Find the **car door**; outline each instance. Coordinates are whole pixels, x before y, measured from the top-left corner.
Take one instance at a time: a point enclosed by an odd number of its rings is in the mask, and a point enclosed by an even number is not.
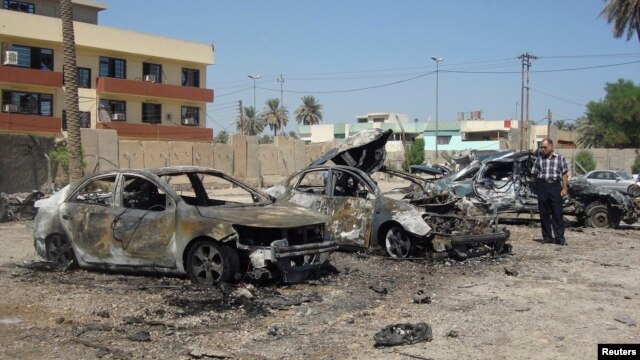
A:
[[[166,190],[159,180],[135,174],[128,174],[124,173],[118,183],[118,189],[116,193],[114,217],[112,221],[112,233],[113,239],[111,245],[114,262],[118,264],[131,264],[173,268],[176,262],[174,250],[176,229],[176,205],[173,199],[167,194]]]
[[[61,223],[72,244],[79,260],[86,263],[94,264],[111,263],[111,245],[113,238],[111,224],[116,211],[114,203],[117,173],[93,177],[87,180],[61,204],[60,211]]]
[[[368,248],[370,244],[372,219],[376,202],[375,193],[358,173],[343,169],[332,168],[327,183],[329,195],[323,203],[322,211],[329,215],[331,219],[328,228],[338,244],[344,247],[351,247]]]
[[[327,213],[325,205],[327,202],[327,182],[329,170],[325,168],[317,168],[302,172],[298,176],[291,181],[292,185],[288,192],[282,199],[307,208],[320,212]]]

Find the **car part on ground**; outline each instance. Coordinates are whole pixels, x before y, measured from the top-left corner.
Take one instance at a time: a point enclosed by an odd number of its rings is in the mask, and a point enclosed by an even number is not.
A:
[[[0,222],[19,220],[33,220],[37,211],[34,207],[34,203],[43,197],[45,193],[35,190],[30,193],[4,194],[5,193],[0,194]]]
[[[313,272],[328,265],[329,254],[338,247],[325,230],[327,217],[289,203],[274,204],[270,198],[246,184],[217,170],[201,167],[183,167],[179,166],[156,169],[132,169],[114,170],[92,175],[66,187],[48,199],[36,202],[38,213],[35,220],[34,244],[38,254],[61,267],[76,265],[85,268],[120,269],[188,275],[194,282],[205,285],[212,285],[218,282],[234,282],[247,275],[253,278],[268,278],[281,277],[284,282],[296,282],[304,280]]]

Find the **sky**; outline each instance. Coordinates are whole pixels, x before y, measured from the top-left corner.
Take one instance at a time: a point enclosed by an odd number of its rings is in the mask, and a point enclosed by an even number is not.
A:
[[[192,0],[170,1],[144,0],[101,0],[108,8],[99,15],[100,25],[215,45],[215,64],[207,68],[206,87],[215,90],[214,102],[207,106],[207,126],[213,128],[216,135],[222,129],[234,134],[239,100],[247,107],[254,104],[254,84],[249,75],[256,76],[255,101],[259,112],[268,98],[280,98],[280,85],[284,89],[283,100],[290,113],[287,131],[296,130],[295,111],[305,95],[313,95],[323,107],[323,123],[354,123],[356,116],[377,112],[399,113],[420,121],[435,121],[437,92],[439,121],[455,121],[459,112],[481,111],[485,120],[519,119],[522,76],[520,54],[528,53],[538,57],[530,63],[530,120],[543,123],[550,109],[554,120],[574,121],[585,114],[587,102],[603,100],[605,83],[626,79],[640,85],[640,44],[637,37],[614,39],[611,26],[599,14],[605,3],[601,0],[451,0],[447,1],[425,0],[281,0]],[[431,56],[442,58],[436,75],[436,63]]]

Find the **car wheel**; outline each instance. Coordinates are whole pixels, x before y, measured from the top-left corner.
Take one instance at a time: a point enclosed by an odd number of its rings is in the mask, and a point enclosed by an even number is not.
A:
[[[608,207],[598,202],[593,202],[586,207],[585,214],[586,215],[585,222],[585,226],[589,227],[598,228],[606,228],[611,226],[611,220]]]
[[[412,238],[408,235],[402,227],[398,226],[392,226],[387,232],[385,238],[385,245],[388,255],[394,258],[406,258],[411,256],[414,250],[414,242]]]
[[[629,186],[627,191],[631,196],[636,197],[640,197],[640,186],[637,185],[637,184],[633,184]]]
[[[235,250],[220,244],[215,243],[211,241],[199,241],[190,248],[187,257],[187,266],[186,270],[191,280],[198,284],[210,286],[214,285],[220,282],[232,282],[236,280],[236,275],[238,272],[238,256]]]
[[[61,234],[52,234],[47,238],[46,247],[46,257],[57,269],[67,269],[75,267],[77,263],[74,252],[69,241]]]

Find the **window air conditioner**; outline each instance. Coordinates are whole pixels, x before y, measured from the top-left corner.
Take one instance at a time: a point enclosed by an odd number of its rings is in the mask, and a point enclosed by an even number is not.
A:
[[[182,124],[185,125],[196,125],[196,120],[193,118],[183,118],[182,120]]]
[[[5,51],[5,53],[3,65],[18,65],[18,52],[14,51]]]
[[[147,82],[156,82],[156,76],[152,74],[147,74],[149,75],[144,75],[143,80]]]
[[[122,121],[126,120],[126,118],[124,114],[122,114],[116,113],[111,116],[111,119],[114,121]]]
[[[15,113],[19,111],[19,106],[14,104],[6,104],[3,106],[3,110],[4,112]]]

